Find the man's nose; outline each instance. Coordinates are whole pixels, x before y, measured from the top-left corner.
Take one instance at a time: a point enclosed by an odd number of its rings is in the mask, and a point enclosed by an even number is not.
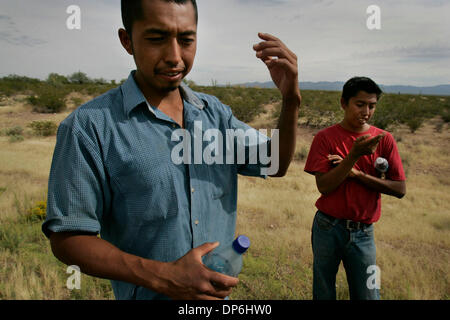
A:
[[[181,61],[181,49],[180,44],[179,44],[177,39],[172,39],[168,44],[166,48],[165,57],[165,61],[169,64],[174,66],[178,65]]]
[[[370,114],[370,110],[368,105],[365,105],[362,109],[362,114],[365,115],[365,116]]]

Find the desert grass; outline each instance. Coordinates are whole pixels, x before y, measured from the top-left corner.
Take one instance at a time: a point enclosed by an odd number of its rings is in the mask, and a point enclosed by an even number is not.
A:
[[[400,126],[393,129],[407,173],[407,195],[401,200],[383,195],[382,214],[380,221],[375,225],[375,236],[377,247],[377,263],[381,270],[381,299],[450,299],[450,293],[450,236],[450,129],[441,119],[433,119],[413,134],[408,128]],[[305,158],[314,134],[318,129],[299,128],[295,160],[284,178],[265,178],[239,177],[237,234],[247,234],[253,243],[244,258],[244,267],[240,276],[241,282],[231,295],[231,299],[312,299],[312,271],[311,228],[315,210],[314,204],[319,195],[315,185],[314,177],[303,172]],[[6,136],[0,136],[0,299],[113,299],[112,291],[108,280],[82,275],[81,290],[70,290],[66,288],[67,267],[53,256],[49,243],[41,231],[41,222],[27,220],[23,214],[38,201],[46,199],[48,175],[56,137],[44,137],[26,136],[24,141],[12,143]],[[70,111],[55,115],[42,115],[33,113],[19,100],[0,108],[0,130],[16,125],[25,126],[33,120],[46,120],[61,121]],[[337,277],[337,291],[339,299],[349,299],[345,273],[341,267]],[[273,126],[273,121],[257,117],[257,128],[267,128]]]

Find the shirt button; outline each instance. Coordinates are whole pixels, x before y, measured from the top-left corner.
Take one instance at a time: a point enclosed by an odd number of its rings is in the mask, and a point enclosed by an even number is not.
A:
[[[199,220],[195,220],[194,224],[195,222],[195,225],[197,225],[199,224]]]
[[[192,187],[191,192],[194,193],[195,189],[193,188]]]

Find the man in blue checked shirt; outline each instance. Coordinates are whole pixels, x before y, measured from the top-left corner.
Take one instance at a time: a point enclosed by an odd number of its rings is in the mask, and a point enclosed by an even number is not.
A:
[[[261,163],[228,164],[224,162],[209,164],[202,162],[174,163],[171,150],[179,143],[173,140],[173,131],[183,129],[195,138],[196,125],[201,124],[202,133],[212,128],[224,134],[229,130],[250,128],[235,118],[228,107],[219,102],[215,97],[193,91],[181,82],[191,69],[196,52],[197,34],[197,8],[195,0],[122,0],[122,12],[124,28],[119,30],[120,41],[128,53],[134,57],[137,68],[122,85],[80,107],[65,119],[59,127],[49,181],[47,218],[42,227],[44,234],[49,237],[54,255],[66,264],[79,266],[83,273],[111,280],[116,299],[222,299],[228,296],[240,280],[210,270],[203,265],[201,258],[220,243],[229,243],[234,239],[237,199],[237,174],[263,176]],[[297,117],[301,99],[298,83],[297,57],[278,39],[268,34],[258,34],[263,41],[253,47],[257,57],[264,62],[283,97],[283,104],[279,122],[279,171],[272,176],[284,176],[294,154]]]

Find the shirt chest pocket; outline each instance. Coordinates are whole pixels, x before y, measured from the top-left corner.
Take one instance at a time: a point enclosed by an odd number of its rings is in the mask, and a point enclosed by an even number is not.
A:
[[[208,165],[206,169],[209,175],[209,179],[211,188],[212,196],[213,199],[220,199],[236,190],[236,167],[232,165],[221,164],[223,165]]]
[[[129,172],[122,173],[114,178],[119,190],[121,199],[125,202],[125,206],[127,210],[127,216],[133,219],[133,223],[138,223],[168,219],[177,215],[178,209],[178,201],[175,187],[174,176],[171,168],[166,163],[161,163],[145,170],[136,170]]]

